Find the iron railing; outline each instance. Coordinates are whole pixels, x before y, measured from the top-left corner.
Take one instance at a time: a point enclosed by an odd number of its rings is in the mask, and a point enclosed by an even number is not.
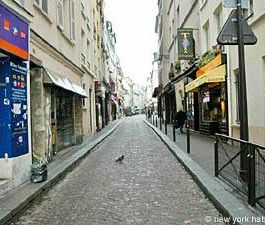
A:
[[[247,198],[249,205],[250,203],[253,207],[257,202],[261,207],[265,208],[265,147],[224,135],[216,134],[215,151],[215,176],[219,176],[226,180],[232,187],[238,191]]]

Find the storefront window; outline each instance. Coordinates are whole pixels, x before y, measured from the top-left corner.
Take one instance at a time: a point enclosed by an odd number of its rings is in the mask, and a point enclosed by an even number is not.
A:
[[[217,90],[212,90],[210,91],[202,92],[202,121],[209,122],[216,122],[218,121],[218,117],[220,104],[220,92],[219,90],[219,94]]]
[[[226,85],[222,84],[221,89],[221,121],[224,123],[228,122],[227,121],[226,100],[226,91],[225,86]]]

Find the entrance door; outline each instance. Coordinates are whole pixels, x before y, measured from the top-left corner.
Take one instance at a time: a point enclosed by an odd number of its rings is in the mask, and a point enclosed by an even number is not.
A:
[[[73,94],[66,91],[60,90],[58,90],[57,94],[56,105],[56,109],[57,129],[57,138],[58,150],[60,150],[70,146],[74,144],[74,140],[73,136],[74,132],[73,115]]]

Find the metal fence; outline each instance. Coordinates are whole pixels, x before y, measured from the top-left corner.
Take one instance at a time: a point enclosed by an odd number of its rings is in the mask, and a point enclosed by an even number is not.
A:
[[[231,186],[244,196],[253,207],[257,203],[265,209],[265,147],[241,140],[224,135],[216,134],[215,153],[215,176],[219,176],[226,180]]]

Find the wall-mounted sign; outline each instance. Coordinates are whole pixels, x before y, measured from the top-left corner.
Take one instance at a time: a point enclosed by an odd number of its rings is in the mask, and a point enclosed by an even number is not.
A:
[[[0,119],[0,158],[4,158],[6,153],[10,157],[16,157],[25,154],[29,153],[28,144],[28,116],[27,93],[27,68],[26,64],[21,61],[11,57],[4,60],[0,64],[1,75],[0,76],[0,110],[1,114]]]
[[[2,49],[19,57],[25,60],[28,60],[28,23],[22,20],[17,16],[0,4],[0,49]]]
[[[181,60],[189,60],[194,58],[195,49],[193,37],[193,30],[188,28],[182,28],[184,29],[179,29],[177,30],[178,46],[178,58]]]

